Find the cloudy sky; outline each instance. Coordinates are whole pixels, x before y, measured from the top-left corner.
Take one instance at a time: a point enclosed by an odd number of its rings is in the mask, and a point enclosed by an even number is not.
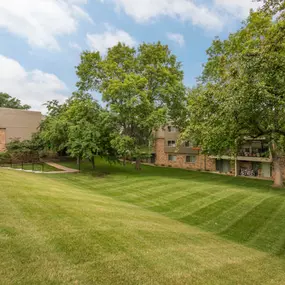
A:
[[[76,90],[75,85],[77,80],[74,67],[79,64],[81,50],[97,50],[104,54],[106,50],[121,41],[131,46],[136,46],[142,42],[154,42],[159,40],[169,46],[183,64],[185,75],[185,85],[192,86],[195,82],[195,78],[200,75],[203,63],[206,59],[205,51],[210,45],[215,35],[223,38],[240,27],[240,23],[248,15],[250,8],[256,8],[258,3],[253,3],[249,0],[96,0],[0,0],[0,92],[6,92],[13,96],[20,98],[24,103],[31,105],[34,110],[44,110],[42,104],[48,100],[55,99],[62,101]],[[99,101],[101,95],[96,95]]]

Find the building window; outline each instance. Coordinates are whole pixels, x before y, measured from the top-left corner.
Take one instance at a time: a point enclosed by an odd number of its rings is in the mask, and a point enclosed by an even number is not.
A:
[[[186,156],[186,163],[196,163],[196,156],[192,155],[188,155],[190,156]]]
[[[188,148],[192,147],[191,142],[190,141],[186,141],[185,143],[185,147],[190,147]]]
[[[168,160],[171,161],[175,162],[176,160],[176,156],[174,155],[168,155]]]
[[[167,145],[169,146],[167,147],[176,147],[176,142],[173,140],[169,140]]]
[[[177,129],[176,128],[172,126],[168,126],[168,128],[167,126],[168,132],[177,132]]]

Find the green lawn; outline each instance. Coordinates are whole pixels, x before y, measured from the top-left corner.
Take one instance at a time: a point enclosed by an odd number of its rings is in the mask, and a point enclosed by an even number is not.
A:
[[[39,175],[0,169],[0,284],[251,284],[285,284],[285,190],[275,190],[270,187],[271,181],[260,181],[166,168],[144,167],[141,172],[134,171],[132,166],[123,167],[118,165],[111,166],[101,161],[97,161],[97,172],[91,172],[88,163],[82,165],[83,174]],[[76,167],[73,163],[64,164]]]

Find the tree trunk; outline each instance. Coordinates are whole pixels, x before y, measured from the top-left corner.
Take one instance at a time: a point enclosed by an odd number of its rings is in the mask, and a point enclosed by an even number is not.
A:
[[[77,160],[77,165],[81,164],[80,163],[80,157],[78,155]]]
[[[92,164],[92,169],[95,170],[95,157],[94,156],[90,159]]]
[[[284,186],[283,182],[283,178],[282,171],[280,163],[281,158],[280,151],[279,151],[275,142],[274,141],[271,145],[270,149],[271,151],[273,161],[274,173],[275,173],[274,178],[274,183],[273,187],[278,187],[280,188]]]
[[[141,170],[141,159],[140,158],[136,158],[136,162],[135,167],[136,170]]]
[[[126,166],[126,156],[124,156],[123,159],[123,166]]]
[[[81,168],[81,159],[79,155],[77,158],[78,171],[79,170],[80,172]]]
[[[283,178],[282,171],[280,164],[280,157],[278,155],[274,154],[273,155],[273,165],[275,174],[274,179],[274,187],[278,187],[280,188],[284,186],[283,182]]]

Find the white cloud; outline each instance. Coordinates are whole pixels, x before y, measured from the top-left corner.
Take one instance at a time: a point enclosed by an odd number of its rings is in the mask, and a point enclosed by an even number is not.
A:
[[[106,53],[108,48],[110,48],[114,46],[119,42],[124,43],[129,46],[134,46],[137,44],[135,39],[133,37],[123,30],[117,29],[107,24],[105,24],[106,31],[102,33],[91,34],[87,34],[87,43],[90,47],[92,49],[96,51],[98,51],[102,54]]]
[[[168,39],[176,43],[180,46],[182,46],[180,47],[184,46],[185,42],[184,36],[182,34],[176,33],[168,33],[167,35]]]
[[[164,16],[187,22],[191,22],[194,26],[198,26],[207,30],[220,31],[233,20],[236,19],[240,20],[247,17],[251,8],[255,9],[261,5],[261,2],[254,2],[251,0],[214,0],[210,1],[206,4],[204,0],[126,0],[97,0],[103,3],[112,3],[118,12],[123,11],[127,15],[133,18],[137,23],[144,23],[152,21]]]
[[[45,112],[45,108],[41,105],[49,100],[58,99],[61,103],[67,98],[63,93],[67,91],[67,87],[56,75],[43,72],[44,71],[38,70],[26,71],[16,60],[0,55],[0,92],[5,92],[14,97],[16,97],[22,101],[23,103],[31,105],[33,110],[39,110]]]
[[[78,5],[85,4],[87,0],[5,0],[0,0],[0,29],[3,28],[14,34],[26,39],[31,46],[35,46],[43,48],[58,50],[60,49],[57,39],[58,36],[71,34],[77,30],[79,19],[84,19],[88,21],[92,21],[88,14]]]
[[[138,0],[140,1],[132,0],[108,0],[114,2],[117,10],[123,10],[126,14],[130,16],[140,23],[149,21],[157,18],[161,16],[167,16],[178,19],[184,21],[190,21],[194,25],[202,27],[211,30],[219,30],[222,28],[223,24],[219,15],[214,11],[210,9],[204,5],[199,5],[195,4],[193,0]]]
[[[69,42],[69,46],[70,48],[81,52],[82,50],[82,48],[80,47],[81,46],[74,42]]]
[[[251,0],[214,0],[215,7],[218,9],[223,10],[227,12],[236,18],[241,19],[242,19],[246,18],[249,14],[250,9],[254,9],[255,10],[262,5],[262,2],[254,2]]]

